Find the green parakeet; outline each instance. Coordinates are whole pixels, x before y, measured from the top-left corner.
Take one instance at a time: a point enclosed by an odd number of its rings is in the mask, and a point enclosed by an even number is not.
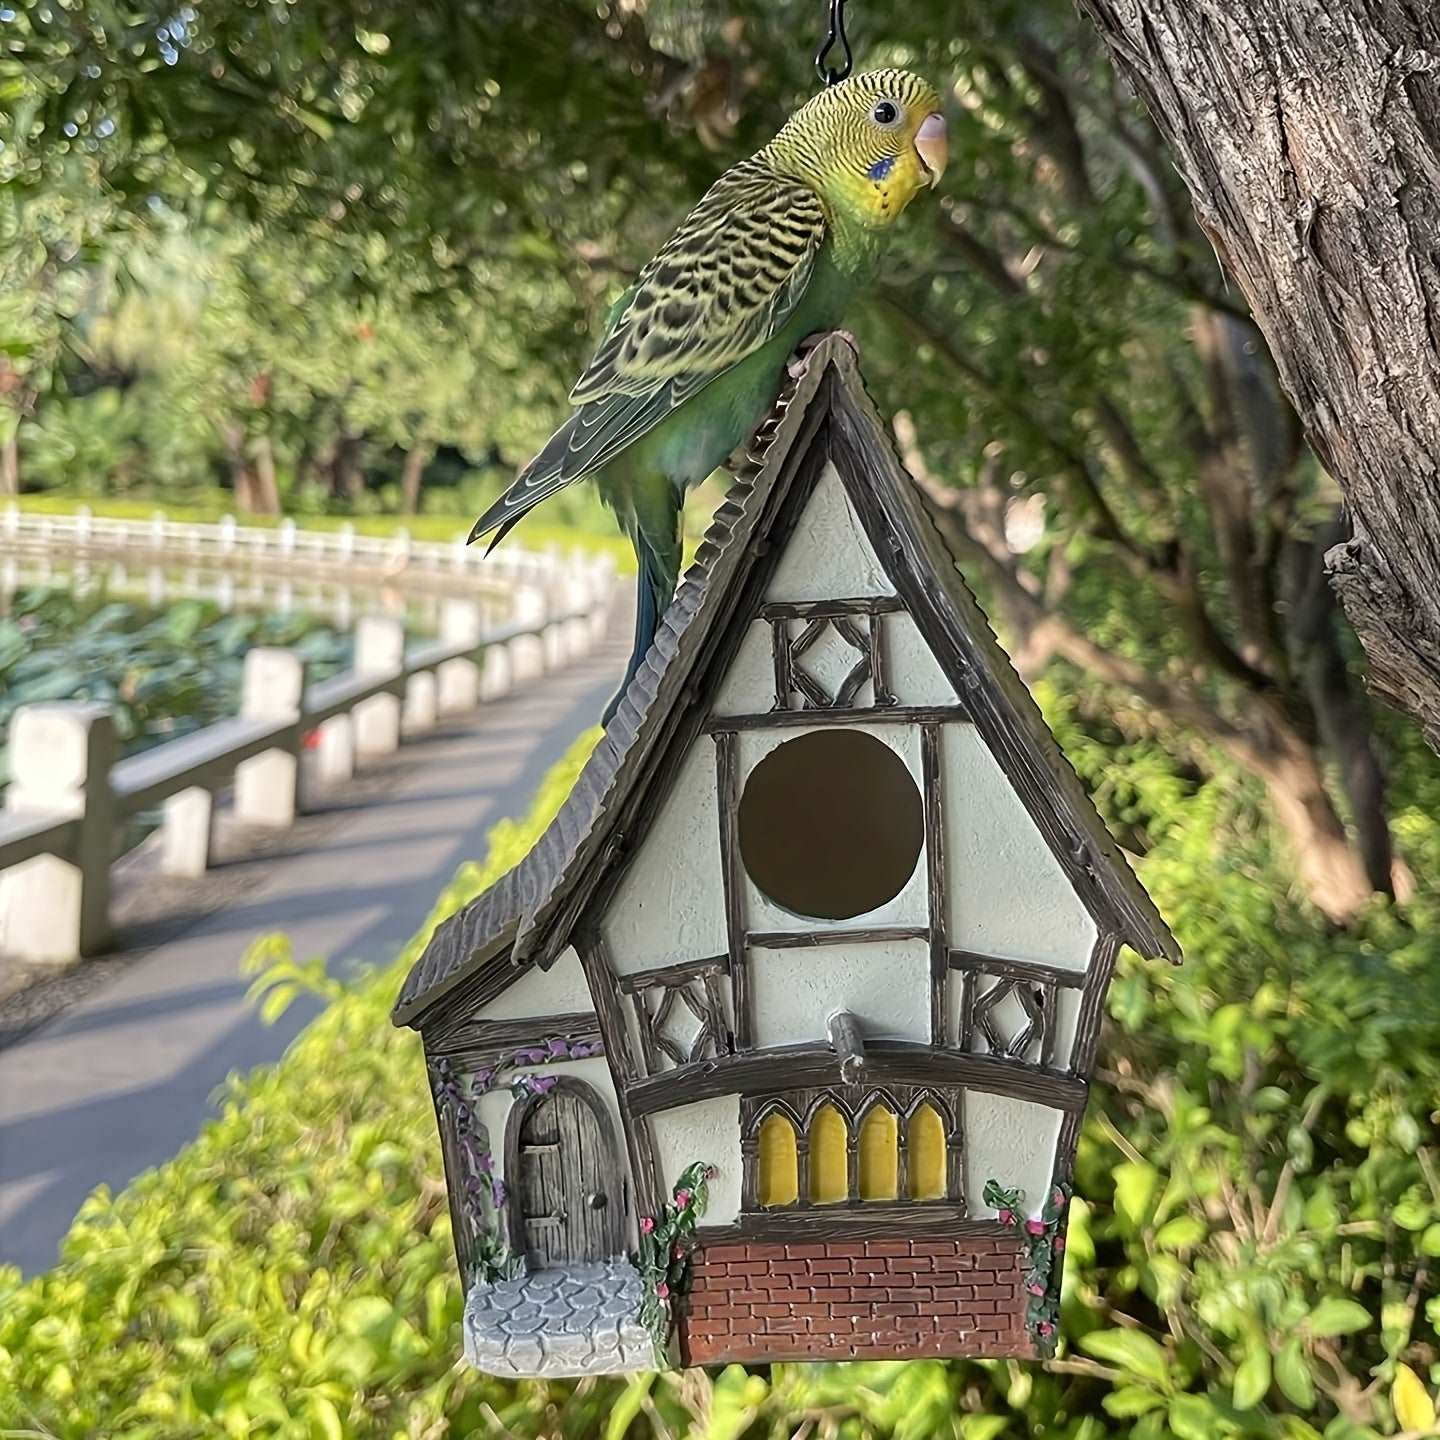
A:
[[[594,475],[602,497],[635,547],[639,570],[635,643],[624,683],[605,714],[607,722],[644,657],[677,584],[681,552],[680,515],[685,491],[711,473],[755,429],[773,404],[788,358],[805,336],[838,325],[848,303],[873,274],[885,234],[917,192],[937,182],[946,160],[946,131],[937,93],[927,82],[901,69],[887,69],[854,76],[818,93],[793,116],[768,145],[721,176],[615,305],[593,358],[570,394],[575,410],[472,530],[471,540],[497,529],[495,544],[534,506],[575,480]]]

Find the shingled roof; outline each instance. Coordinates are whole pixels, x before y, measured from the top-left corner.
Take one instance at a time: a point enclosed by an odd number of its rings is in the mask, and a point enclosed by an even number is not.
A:
[[[482,895],[443,922],[406,980],[391,1016],[396,1025],[425,1025],[427,1012],[484,967],[549,965],[562,950],[601,873],[622,859],[635,806],[679,738],[688,741],[711,664],[797,475],[833,461],[873,541],[883,532],[890,555],[905,554],[909,572],[927,583],[897,586],[921,630],[940,640],[936,655],[993,752],[1003,756],[1029,811],[1096,920],[1146,956],[1180,960],[1179,948],[1059,748],[958,570],[924,495],[906,475],[860,378],[852,346],[840,336],[826,336],[792,370],[766,423],[761,426],[621,704],[557,816],[524,860]]]

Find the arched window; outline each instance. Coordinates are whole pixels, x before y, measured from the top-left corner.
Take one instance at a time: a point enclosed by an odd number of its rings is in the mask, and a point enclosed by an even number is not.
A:
[[[858,1190],[861,1201],[894,1200],[898,1193],[898,1133],[896,1115],[883,1104],[877,1104],[868,1111],[861,1125],[858,1150],[859,1161]]]
[[[761,1124],[759,1135],[758,1174],[758,1196],[761,1207],[772,1208],[793,1204],[798,1198],[798,1162],[795,1130],[789,1119],[779,1112],[771,1112]]]
[[[928,1200],[944,1198],[946,1192],[947,1148],[944,1124],[933,1106],[926,1101],[918,1107],[910,1118],[907,1131],[908,1188],[911,1200]]]
[[[811,1122],[809,1144],[810,1202],[819,1205],[844,1202],[848,1197],[847,1126],[839,1111],[827,1102],[817,1110]]]

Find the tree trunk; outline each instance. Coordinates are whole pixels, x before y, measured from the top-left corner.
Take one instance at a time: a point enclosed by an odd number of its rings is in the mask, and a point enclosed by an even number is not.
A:
[[[1354,536],[1327,556],[1335,589],[1366,650],[1373,689],[1418,720],[1432,746],[1440,751],[1440,273],[1434,257],[1440,204],[1440,10],[1429,0],[1078,0],[1167,138],[1202,225],[1224,264],[1248,297],[1312,447],[1346,492]]]
[[[420,494],[424,473],[433,452],[432,447],[425,441],[417,440],[406,454],[403,464],[401,478],[402,508],[404,513],[413,515],[418,511]]]
[[[10,435],[0,446],[0,496],[18,496],[20,487],[18,428],[16,433]]]
[[[224,426],[224,437],[230,465],[231,479],[235,508],[242,513],[251,513],[255,507],[255,493],[254,477],[245,446],[245,432],[240,425],[231,423]]]
[[[272,444],[268,436],[262,436],[252,446],[254,508],[258,514],[277,515],[281,512]]]

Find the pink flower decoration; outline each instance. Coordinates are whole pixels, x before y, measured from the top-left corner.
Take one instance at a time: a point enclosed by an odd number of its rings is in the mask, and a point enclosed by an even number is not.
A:
[[[669,1288],[667,1283],[662,1281],[656,1286],[656,1297],[662,1301],[667,1299],[670,1293]]]
[[[1016,1219],[1014,1212],[1008,1208],[1001,1208],[998,1213],[998,1218],[1001,1224],[1009,1226],[1014,1224]]]
[[[1051,1201],[1054,1206],[1059,1207],[1063,1205],[1065,1199],[1064,1192],[1058,1188],[1052,1191]]]
[[[1026,1288],[1028,1293],[1034,1296],[1042,1296],[1046,1293],[1044,1286],[1036,1282],[1031,1282]]]
[[[675,1260],[683,1259],[684,1253],[682,1246],[677,1241],[672,1248],[672,1258]]]
[[[1037,1328],[1041,1337],[1047,1338],[1054,1333],[1055,1327],[1052,1322],[1046,1321],[1041,1321]]]
[[[1055,1238],[1054,1247],[1056,1253],[1064,1253],[1066,1246],[1066,1238],[1063,1234]]]
[[[655,1227],[655,1222],[652,1217],[646,1216],[641,1218],[639,1223],[642,1234],[648,1234],[652,1233]]]
[[[676,1202],[679,1206],[683,1207],[689,1204],[692,1197],[692,1191],[683,1188],[676,1191],[674,1197]]]
[[[1025,1228],[1030,1235],[1035,1236],[1040,1236],[1044,1235],[1046,1228],[1045,1223],[1041,1220],[1032,1218],[1027,1220]]]

